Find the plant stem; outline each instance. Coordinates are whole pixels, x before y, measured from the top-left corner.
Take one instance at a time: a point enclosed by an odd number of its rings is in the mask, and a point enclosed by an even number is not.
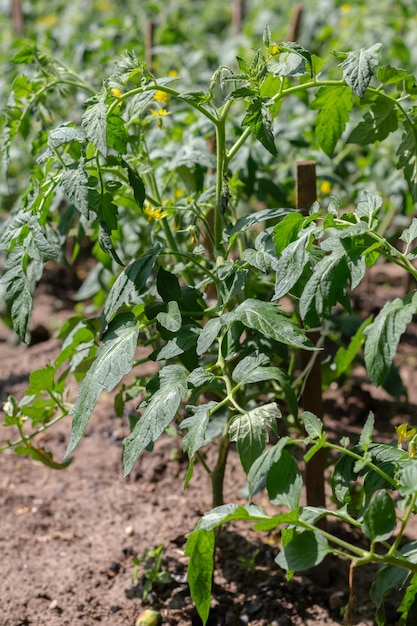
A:
[[[388,553],[392,557],[397,550],[400,543],[414,508],[416,502],[417,496],[417,492],[415,492],[412,497],[410,502],[405,516],[401,521],[401,527],[399,532],[397,536]]]
[[[219,448],[217,461],[216,465],[211,473],[212,493],[212,503],[214,508],[223,504],[224,502],[223,496],[224,478],[226,465],[230,444],[229,433],[228,435],[229,425],[227,420],[226,422],[219,443]]]

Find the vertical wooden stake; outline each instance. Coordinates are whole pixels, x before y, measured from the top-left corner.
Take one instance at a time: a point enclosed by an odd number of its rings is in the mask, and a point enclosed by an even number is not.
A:
[[[298,38],[301,25],[301,21],[304,10],[304,7],[301,5],[296,5],[293,9],[288,40],[296,42]]]
[[[320,449],[306,465],[306,472],[305,476],[307,496],[307,505],[312,506],[325,506],[324,461],[324,450]],[[314,161],[297,162],[296,179],[296,209],[307,211],[317,198],[316,191],[316,169]],[[317,355],[313,366],[305,382],[302,403],[303,410],[312,412],[322,420],[323,416],[321,361],[320,355]],[[311,358],[311,353],[301,350],[303,370]],[[321,334],[317,332],[308,332],[309,339],[316,345]]]
[[[245,0],[233,0],[232,15],[232,31],[234,35],[238,35],[241,31],[244,18],[245,10]]]
[[[145,27],[145,59],[148,71],[152,72],[153,58],[154,34],[155,26],[155,22],[151,19],[147,19]]]
[[[23,12],[22,7],[21,0],[11,0],[11,7],[10,9],[12,25],[14,30],[16,34],[21,35],[23,32],[24,25],[23,16]]]

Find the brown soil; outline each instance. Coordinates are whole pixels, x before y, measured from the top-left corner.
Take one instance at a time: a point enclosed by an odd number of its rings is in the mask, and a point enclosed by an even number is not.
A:
[[[129,477],[123,480],[121,464],[122,439],[128,434],[128,425],[114,414],[111,397],[102,398],[70,466],[64,471],[51,471],[25,457],[20,457],[8,450],[0,454],[0,543],[1,549],[0,606],[0,624],[5,626],[106,625],[131,625],[144,608],[150,607],[160,611],[165,625],[200,624],[190,597],[186,580],[185,539],[204,511],[210,508],[210,484],[201,467],[197,465],[190,486],[184,491],[183,486],[187,464],[175,439],[165,436],[157,443],[153,452],[144,454]],[[216,563],[210,625],[296,626],[335,625],[343,623],[342,613],[348,597],[348,567],[344,562],[331,560],[315,572],[286,581],[285,574],[274,562],[278,549],[274,535],[254,532],[243,524],[227,528],[221,537]],[[409,401],[395,401],[386,393],[371,386],[359,365],[341,388],[327,390],[325,397],[325,421],[337,436],[346,433],[356,439],[370,409],[375,413],[377,431],[382,440],[393,439],[395,425],[404,422],[416,424],[417,389],[414,383],[416,368],[416,326],[412,325],[401,344],[397,361],[409,392]],[[13,343],[12,334],[4,327],[0,328],[0,401],[4,402],[9,394],[21,397],[31,371],[51,361],[59,349],[58,341],[51,336],[69,312],[57,306],[56,295],[43,288],[37,297],[33,321],[33,342],[29,347]],[[164,546],[162,569],[169,571],[170,581],[155,588],[143,603],[143,574],[132,580],[135,571],[134,558],[160,545]],[[384,270],[375,272],[372,282],[360,294],[360,308],[374,308],[405,288]],[[373,608],[368,596],[372,571],[358,570],[355,580],[356,601],[353,622],[357,626],[373,625]],[[226,476],[225,501],[244,503],[239,491],[245,483],[236,453],[232,450]],[[43,435],[43,444],[52,450],[57,460],[63,457],[71,423],[64,421]],[[0,428],[0,443],[13,436],[9,429]],[[417,539],[416,525],[410,528],[409,539]],[[396,623],[394,610],[388,622]],[[261,493],[259,502],[268,505]]]

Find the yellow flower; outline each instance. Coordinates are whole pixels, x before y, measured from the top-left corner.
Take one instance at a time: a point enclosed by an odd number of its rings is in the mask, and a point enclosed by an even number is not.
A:
[[[330,193],[331,189],[331,185],[329,181],[323,181],[320,186],[320,191],[323,195],[327,195]]]
[[[122,96],[123,95],[121,91],[117,88],[112,88],[111,91],[112,95],[118,98]]]
[[[46,29],[50,29],[54,27],[57,23],[58,19],[57,15],[53,14],[49,14],[39,18],[36,21],[36,25],[42,27]]]
[[[179,76],[178,72],[175,70],[171,70],[168,72],[168,76],[171,77],[173,77],[174,78]]]
[[[346,3],[342,5],[341,6],[341,12],[342,14],[346,14],[350,12],[351,6],[350,4]]]
[[[149,223],[150,223],[154,220],[158,220],[163,218],[167,216],[167,212],[165,211],[161,208],[153,208],[149,202],[144,209],[144,212],[147,217]]]
[[[272,55],[274,55],[278,54],[279,50],[279,45],[275,44],[271,47],[270,51]]]
[[[400,446],[404,440],[409,439],[413,437],[417,434],[417,429],[413,427],[409,428],[407,423],[403,423],[396,427],[396,431],[398,436],[398,446]]]
[[[150,112],[153,115],[159,117],[163,117],[171,115],[171,112],[170,112],[166,110],[161,107],[157,108],[159,109],[151,109]]]
[[[160,102],[166,105],[168,105],[169,97],[167,93],[163,91],[159,90],[157,90],[154,95],[154,99],[158,102]]]

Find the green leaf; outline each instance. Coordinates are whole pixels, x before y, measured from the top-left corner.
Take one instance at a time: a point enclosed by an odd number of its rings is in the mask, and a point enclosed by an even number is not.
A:
[[[311,439],[316,439],[321,437],[323,430],[323,422],[315,415],[309,411],[305,411],[300,415],[300,419],[303,424],[306,431],[308,435]]]
[[[52,151],[64,144],[70,142],[74,140],[82,143],[85,139],[85,135],[83,131],[79,128],[68,126],[69,122],[60,125],[48,133],[48,148]]]
[[[373,75],[375,69],[379,62],[379,58],[378,53],[381,47],[380,42],[367,49],[363,48],[358,51],[349,52],[346,58],[341,65],[343,71],[343,75],[346,82],[351,88],[356,96],[363,97]]]
[[[281,457],[284,448],[289,439],[288,437],[283,437],[272,447],[263,452],[253,463],[247,475],[248,483],[249,497],[251,499],[257,487],[268,473],[272,465],[278,462]]]
[[[221,329],[222,325],[221,318],[211,318],[203,328],[198,338],[196,350],[198,355],[204,354],[210,347],[217,337]]]
[[[403,132],[402,139],[397,151],[398,161],[397,168],[403,170],[407,182],[414,201],[415,203],[417,199],[417,132],[414,126],[407,120],[403,120]]]
[[[353,105],[352,93],[348,86],[335,86],[331,85],[320,88],[310,106],[313,109],[318,109],[315,124],[317,140],[322,150],[331,158],[337,143],[344,131]]]
[[[277,156],[278,152],[276,147],[272,130],[272,120],[268,108],[262,98],[258,98],[251,101],[246,111],[246,115],[242,121],[242,126],[250,127],[252,133],[264,146],[273,156]]]
[[[283,548],[274,561],[283,569],[297,572],[313,567],[319,564],[331,551],[326,539],[319,532],[307,531],[299,532],[295,531],[289,543]]]
[[[263,521],[270,520],[270,516],[266,514],[260,506],[252,504],[247,504],[243,506],[239,506],[235,504],[227,504],[218,506],[204,514],[203,518],[198,523],[196,528],[203,530],[213,530],[217,527],[231,521],[240,520]]]
[[[202,367],[198,367],[191,372],[188,377],[188,383],[197,388],[206,385],[210,384],[214,379],[213,373],[209,372]]]
[[[417,574],[414,573],[407,587],[403,598],[400,605],[396,611],[401,614],[401,619],[399,623],[411,624],[417,622]]]
[[[283,42],[279,44],[279,50],[289,52],[297,55],[300,57],[312,68],[312,60],[311,53],[301,45],[299,43],[292,41],[287,42]]]
[[[300,76],[305,74],[305,59],[300,55],[294,52],[284,50],[267,62],[268,71],[275,76],[280,76],[284,77],[289,76]]]
[[[364,520],[361,526],[363,532],[373,542],[378,542],[388,540],[395,530],[397,521],[394,502],[387,492],[384,490],[375,494],[368,505],[364,514]]]
[[[114,247],[111,237],[111,230],[106,222],[100,221],[98,229],[98,242],[102,250],[108,254],[110,254],[117,263],[122,266],[124,265],[117,253]]]
[[[339,301],[349,312],[350,306],[347,290],[350,283],[353,289],[362,279],[365,272],[365,261],[362,255],[364,247],[358,237],[353,236],[349,237],[342,232],[342,237],[330,237],[322,241],[320,249],[329,253],[314,265],[312,274],[305,286],[300,298],[300,314],[307,327],[314,326],[330,315],[332,307]]]
[[[369,447],[372,442],[372,437],[375,423],[374,414],[370,411],[367,418],[364,426],[362,430],[360,438],[358,444],[359,448],[364,451],[368,451]]]
[[[267,371],[268,368],[261,367],[269,362],[268,357],[264,354],[255,353],[241,359],[232,372],[232,378],[236,383],[247,384],[265,380],[263,377],[263,370]]]
[[[113,112],[107,117],[106,134],[106,143],[109,149],[113,149],[120,154],[125,154],[127,150],[127,141],[128,139],[124,121],[121,116],[119,109],[111,111]]]
[[[347,372],[358,354],[365,340],[365,329],[369,326],[373,319],[370,317],[363,322],[351,339],[347,347],[341,346],[338,350],[328,370],[323,370],[323,377],[325,384],[329,385],[332,380],[339,380],[342,375]]]
[[[307,228],[303,229],[296,240],[292,242],[283,250],[278,259],[274,262],[273,267],[275,271],[275,287],[273,300],[277,300],[290,292],[302,275],[309,262],[310,254],[307,249],[312,239],[319,229],[314,223]]]
[[[387,375],[392,362],[395,355],[400,338],[407,326],[411,321],[413,316],[417,309],[417,291],[408,293],[404,298],[397,298],[392,301],[385,304],[383,308],[366,330],[365,333],[367,337],[364,350],[365,365],[371,381],[376,385],[381,385]]]
[[[243,384],[247,384],[260,382],[268,380],[276,380],[280,385],[286,398],[288,404],[291,411],[294,415],[298,413],[298,406],[297,399],[286,374],[278,368],[269,366],[263,367],[269,363],[269,359],[264,355],[255,354],[243,358],[234,369],[232,375],[233,381]]]
[[[100,394],[104,389],[110,391],[118,384],[122,377],[132,370],[137,345],[138,327],[134,316],[130,313],[123,313],[114,318],[109,325],[108,329],[104,335],[95,360],[87,373],[79,391],[77,402],[71,411],[74,417],[70,439],[66,453],[66,458],[72,452],[79,442],[85,431],[88,421]]]
[[[220,318],[222,324],[228,324],[234,321],[239,321],[247,327],[255,330],[259,332],[263,335],[290,346],[311,350],[315,350],[315,348],[302,329],[296,326],[275,304],[249,298],[240,304],[233,312],[225,314]]]
[[[275,403],[269,403],[251,410],[243,414],[234,416],[231,421],[229,427],[229,435],[231,441],[237,442],[237,448],[243,469],[247,473],[255,460],[258,458],[263,451],[268,441],[268,428],[276,432],[276,420],[281,417],[281,413]]]
[[[181,327],[182,319],[178,304],[176,301],[171,301],[166,304],[166,311],[162,311],[157,314],[156,318],[161,325],[166,329],[171,332],[177,332]]]
[[[178,279],[175,274],[167,271],[161,266],[158,271],[157,280],[157,289],[159,294],[164,302],[176,301],[179,302],[182,294],[180,285]]]
[[[267,475],[266,485],[271,504],[282,505],[286,506],[289,510],[297,509],[299,506],[303,481],[296,460],[285,450],[283,450],[279,460],[272,464]]]
[[[22,342],[26,342],[26,334],[33,303],[32,295],[37,281],[41,278],[43,267],[43,262],[30,262],[27,256],[20,246],[16,246],[7,258],[0,284],[6,285],[4,297],[6,303],[9,308],[14,330]]]
[[[80,162],[68,168],[63,172],[60,183],[62,186],[69,200],[84,217],[88,220],[89,218],[89,200],[88,177],[84,169],[84,164],[81,159]]]
[[[394,84],[404,80],[408,77],[408,73],[405,69],[401,69],[391,66],[381,66],[377,68],[376,75],[379,81],[384,84]]]
[[[29,385],[26,391],[26,395],[37,395],[46,390],[53,391],[55,384],[55,368],[50,365],[46,365],[45,367],[37,370],[32,371],[29,378]]]
[[[196,607],[203,624],[207,623],[210,610],[211,593],[214,563],[215,536],[213,531],[199,530],[195,530],[188,537],[185,548],[185,555],[189,557],[188,572],[187,577],[192,599]]]
[[[15,53],[11,59],[13,63],[18,64],[30,64],[33,62],[37,48],[35,43],[29,42],[24,45]]]
[[[229,237],[235,234],[243,232],[255,225],[261,222],[265,222],[269,220],[275,220],[275,219],[286,215],[289,213],[295,213],[295,210],[290,208],[273,208],[269,209],[266,209],[254,212],[248,215],[242,216],[237,219],[235,223],[226,225],[225,232]]]
[[[402,233],[399,238],[403,241],[409,246],[413,243],[416,238],[417,240],[417,218],[412,218],[412,220],[409,227],[405,229]]]
[[[120,274],[113,285],[105,302],[102,317],[102,333],[113,316],[122,306],[130,304],[136,304],[141,301],[141,292],[146,287],[146,283],[154,266],[160,250],[160,246],[156,245],[150,249],[139,259],[132,261]]]
[[[44,231],[39,222],[39,216],[35,215],[27,215],[27,224],[30,230],[30,235],[25,240],[24,244],[27,251],[31,258],[35,261],[44,262],[57,259],[58,253],[56,249],[51,245],[54,241],[53,234],[48,231]],[[50,241],[49,242],[47,236],[49,236]]]
[[[402,465],[399,472],[397,477],[400,482],[399,491],[401,495],[405,496],[414,494],[416,490],[417,480],[417,459],[413,458],[410,458],[405,465]]]
[[[266,24],[266,25],[263,32],[263,44],[265,48],[269,48],[269,47],[271,44],[271,30],[268,24]]]
[[[300,298],[300,314],[307,327],[316,325],[329,316],[333,306],[339,302],[349,310],[350,305],[347,293],[348,282],[351,276],[348,253],[346,249],[337,238],[329,238],[321,245],[331,252],[314,266],[312,275],[305,286]]]
[[[371,104],[370,110],[364,116],[363,120],[350,134],[347,140],[348,143],[356,143],[362,145],[373,143],[384,140],[390,133],[395,131],[398,127],[397,107],[395,102],[379,95]]]
[[[277,223],[273,230],[273,239],[275,247],[275,251],[278,256],[281,255],[285,248],[291,243],[297,240],[299,232],[302,230],[306,222],[306,218],[298,210],[285,215],[284,218]]]
[[[236,297],[240,293],[241,293],[245,285],[248,270],[238,267],[234,267],[232,272],[228,276],[222,277],[219,276],[219,288],[221,303],[224,306]]]
[[[195,347],[200,333],[200,327],[196,324],[183,324],[177,333],[175,330],[176,336],[169,340],[167,342],[157,353],[156,360],[160,361],[172,358],[183,354],[189,350]],[[169,323],[175,322],[175,319],[169,319]],[[157,317],[158,321],[161,314],[160,312]]]
[[[105,157],[108,151],[107,140],[107,122],[106,107],[104,99],[104,95],[101,95],[96,102],[89,107],[84,113],[81,119],[81,123],[87,138]]]
[[[151,442],[155,442],[174,417],[187,390],[187,376],[186,371],[181,365],[168,365],[161,370],[155,380],[159,387],[140,407],[144,409],[133,431],[124,441],[123,463],[125,476],[130,472],[142,452]]]
[[[374,577],[372,583],[370,595],[372,600],[377,608],[377,618],[379,615],[381,619],[377,619],[378,626],[384,626],[386,622],[384,620],[384,598],[391,592],[403,588],[407,580],[410,576],[411,572],[404,568],[391,565],[382,565]],[[406,558],[416,564],[417,558],[417,542],[412,542],[400,548],[399,552]]]
[[[187,411],[192,411],[193,415],[184,419],[180,425],[180,430],[188,430],[182,441],[183,448],[187,453],[191,459],[197,451],[204,445],[206,437],[206,432],[211,412],[217,404],[216,402],[212,401],[205,404],[196,406],[186,406]]]
[[[142,179],[136,171],[131,168],[128,164],[123,161],[123,165],[128,171],[128,175],[129,183],[133,190],[134,197],[139,207],[142,209],[146,198],[145,186]]]

